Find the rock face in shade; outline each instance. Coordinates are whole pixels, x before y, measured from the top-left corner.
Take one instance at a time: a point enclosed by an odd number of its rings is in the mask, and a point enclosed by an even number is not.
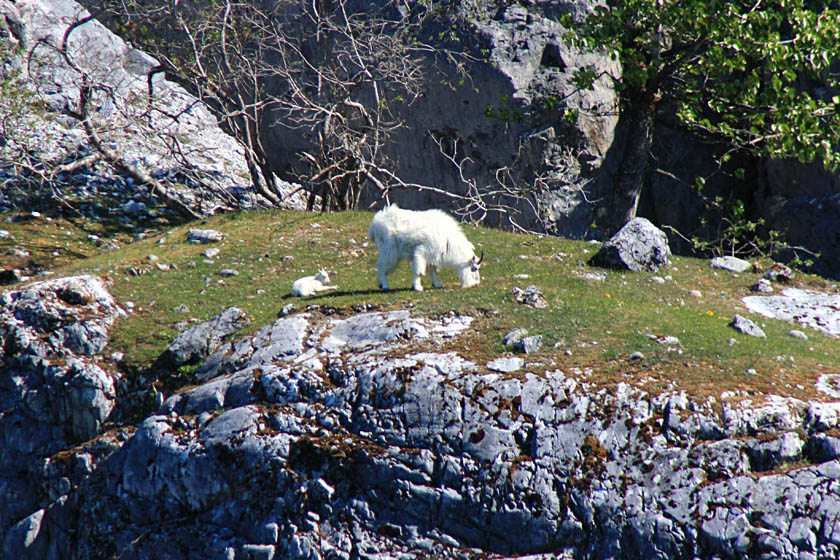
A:
[[[115,372],[99,355],[107,345],[109,328],[124,312],[116,303],[101,280],[90,275],[35,283],[0,295],[0,450],[0,493],[6,497],[0,501],[0,529],[5,530],[14,522],[46,503],[52,490],[44,484],[49,465],[48,457],[99,435],[116,403]]]
[[[304,313],[281,318],[246,338],[227,344],[204,361],[193,383],[167,398],[145,419],[106,429],[100,421],[127,395],[128,380],[84,374],[89,363],[101,362],[109,323],[121,313],[96,279],[86,277],[44,283],[3,296],[2,402],[0,484],[8,500],[2,501],[2,551],[6,558],[60,558],[70,550],[75,558],[353,558],[358,551],[383,558],[518,556],[573,558],[835,558],[840,552],[833,527],[840,526],[840,446],[835,435],[840,425],[840,403],[811,403],[771,398],[759,408],[692,402],[683,394],[650,395],[623,382],[605,391],[587,385],[585,371],[532,372],[520,357],[515,365],[476,362],[456,353],[429,352],[445,338],[457,338],[470,327],[469,317],[422,318],[405,311],[365,313],[339,318]],[[61,355],[77,369],[54,372],[48,395],[37,389]]]
[[[451,210],[457,209],[452,197],[439,192],[468,194],[468,186],[449,157],[449,147],[457,148],[457,159],[467,162],[469,179],[479,185],[499,185],[499,169],[505,168],[505,186],[524,187],[540,199],[538,205],[500,195],[507,207],[504,213],[491,211],[486,223],[510,226],[510,222],[539,231],[544,226],[556,233],[578,237],[586,235],[595,218],[595,201],[604,195],[610,180],[602,168],[614,139],[618,121],[616,108],[618,98],[608,75],[621,76],[619,64],[602,53],[583,53],[563,41],[564,28],[558,21],[567,13],[579,18],[598,3],[590,0],[574,2],[507,3],[453,2],[419,31],[420,37],[438,45],[442,34],[458,66],[435,52],[422,57],[421,96],[409,104],[389,104],[397,119],[406,123],[381,148],[392,164],[392,171],[408,183],[435,186],[434,190],[393,189],[388,196],[402,207],[417,209],[440,207]],[[301,168],[300,153],[319,149],[318,132],[300,129],[282,110],[274,112],[279,125],[265,128],[262,140],[276,174],[290,181],[289,170]],[[575,73],[584,68],[593,68],[598,76],[591,91],[575,85]],[[381,0],[348,3],[348,9],[371,13],[384,4]],[[382,193],[374,188],[363,204],[378,202]],[[268,90],[287,87],[277,82],[268,85]],[[530,189],[538,183],[546,189]]]
[[[633,271],[656,271],[670,263],[671,252],[666,234],[644,218],[634,218],[619,230],[614,236],[604,243],[598,253],[591,260],[591,264],[603,267],[625,269]]]

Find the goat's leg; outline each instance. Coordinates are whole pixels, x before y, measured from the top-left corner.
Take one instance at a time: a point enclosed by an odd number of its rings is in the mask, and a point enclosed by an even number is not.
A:
[[[437,275],[437,268],[433,266],[429,266],[432,282],[433,287],[439,289],[444,287],[442,285],[439,281]]]
[[[421,255],[415,254],[412,261],[413,281],[413,290],[420,292],[424,290],[421,282],[421,277],[425,275],[426,269],[426,261]]]
[[[393,256],[393,251],[384,252],[380,251],[380,255],[378,259],[377,264],[379,286],[382,290],[389,291],[389,286],[387,280],[387,275],[395,268],[398,261],[397,257]]]

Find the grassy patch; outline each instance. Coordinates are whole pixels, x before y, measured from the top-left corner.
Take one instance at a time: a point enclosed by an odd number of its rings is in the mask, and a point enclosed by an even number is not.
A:
[[[125,352],[128,363],[142,367],[159,355],[178,332],[176,324],[208,320],[230,305],[242,307],[253,320],[250,332],[275,320],[281,308],[291,302],[301,310],[312,304],[349,311],[365,306],[383,309],[411,308],[422,315],[439,316],[454,312],[475,317],[471,332],[445,343],[441,349],[455,351],[480,363],[512,352],[500,342],[509,330],[519,327],[543,336],[542,351],[527,357],[530,372],[560,368],[566,373],[587,372],[589,382],[611,386],[622,380],[653,391],[684,390],[690,394],[715,396],[734,391],[731,400],[760,399],[765,393],[823,399],[813,388],[819,374],[840,372],[838,340],[808,330],[808,342],[790,337],[788,323],[763,319],[747,312],[740,301],[760,275],[751,273],[738,275],[709,269],[705,260],[675,257],[672,265],[656,274],[599,270],[586,264],[599,245],[548,237],[529,236],[467,226],[464,232],[485,255],[481,286],[463,291],[452,271],[442,271],[443,290],[433,290],[427,278],[425,293],[412,292],[409,266],[403,263],[389,280],[392,292],[378,291],[375,264],[378,250],[366,239],[371,213],[349,212],[322,215],[297,212],[251,212],[214,217],[203,222],[174,227],[104,254],[88,241],[86,231],[69,223],[55,223],[55,230],[27,231],[21,227],[13,232],[18,241],[42,234],[43,255],[66,254],[74,257],[50,263],[61,266],[56,274],[94,273],[110,278],[113,294],[124,304],[132,301],[135,311],[114,328],[111,350]],[[301,276],[314,274],[321,266],[328,269],[338,290],[305,300],[289,297],[291,283]],[[744,314],[763,324],[768,338],[752,339],[728,327],[734,313]],[[546,310],[515,303],[510,289],[536,285],[550,304]],[[208,246],[186,243],[189,228],[213,228],[225,233],[225,240]],[[821,278],[799,276],[796,285],[830,292],[832,286]],[[210,246],[221,250],[212,260],[201,255]],[[659,343],[665,336],[678,337],[679,346]],[[642,352],[644,360],[629,360],[632,352]],[[224,269],[236,270],[236,276],[221,276]]]

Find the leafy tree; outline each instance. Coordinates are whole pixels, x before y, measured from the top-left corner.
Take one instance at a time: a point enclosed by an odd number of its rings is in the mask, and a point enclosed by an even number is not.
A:
[[[840,140],[840,102],[836,56],[840,49],[840,12],[836,2],[821,0],[609,0],[606,6],[598,6],[586,17],[577,21],[567,15],[563,23],[572,30],[568,40],[581,47],[594,50],[605,49],[622,63],[623,75],[614,77],[622,98],[621,117],[627,121],[629,135],[610,202],[608,228],[614,231],[634,217],[645,178],[656,121],[668,107],[674,107],[679,121],[693,131],[729,142],[733,150],[769,158],[794,158],[802,162],[820,161],[831,170],[840,163],[838,147]],[[579,73],[580,84],[591,87],[594,76],[590,68]]]

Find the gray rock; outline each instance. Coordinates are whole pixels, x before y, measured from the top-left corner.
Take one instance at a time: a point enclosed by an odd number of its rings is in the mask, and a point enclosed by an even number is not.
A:
[[[207,380],[223,374],[246,368],[249,363],[252,368],[270,364],[277,360],[297,356],[302,352],[309,328],[309,324],[305,318],[300,316],[280,318],[269,326],[259,330],[253,338],[236,342],[231,348],[223,346],[203,363],[196,372],[196,376],[200,379]]]
[[[534,336],[526,336],[516,343],[515,348],[520,351],[526,354],[531,354],[539,351],[542,346],[543,338],[539,335]]]
[[[750,287],[751,291],[762,293],[772,293],[774,290],[769,280],[763,278],[758,280],[758,282]]]
[[[786,558],[802,549],[828,551],[829,537],[812,527],[831,527],[828,502],[823,509],[826,520],[812,525],[790,512],[816,509],[830,480],[840,480],[840,467],[834,462],[753,480],[749,475],[752,461],[796,460],[796,431],[775,439],[753,440],[748,434],[761,432],[762,426],[796,424],[792,419],[772,420],[782,412],[771,408],[760,413],[727,412],[725,429],[699,414],[684,394],[644,406],[641,393],[628,386],[596,396],[559,372],[517,375],[481,372],[455,355],[384,353],[397,333],[417,319],[401,314],[366,314],[358,320],[317,320],[304,314],[286,318],[226,350],[220,376],[171,397],[162,407],[167,416],[150,417],[99,472],[107,483],[96,492],[70,492],[66,507],[50,509],[43,535],[57,535],[51,523],[68,523],[67,517],[97,506],[103,517],[90,519],[83,541],[110,542],[115,527],[135,544],[138,558],[152,558],[164,541],[208,558],[229,549],[236,553],[301,558],[321,549],[348,559],[353,545],[369,551],[454,558],[466,547],[505,556],[534,554],[561,536],[569,545],[567,557],[670,558],[688,549],[695,558],[744,557],[756,550]],[[655,407],[668,407],[663,424],[673,441],[694,442],[689,448],[670,445],[647,428]],[[279,333],[296,333],[286,355],[263,351]],[[199,528],[184,522],[184,511],[214,519],[212,526]],[[304,339],[335,337],[328,350],[312,344],[302,353]],[[699,437],[726,438],[728,434],[739,437],[715,442],[695,441]],[[430,334],[437,330],[432,322],[423,323]]]
[[[745,445],[741,442],[730,440],[722,440],[709,443],[704,442],[697,445],[691,450],[689,458],[691,466],[699,467],[705,470],[709,479],[714,481],[719,480],[724,480],[749,473],[750,469],[749,460],[745,450]]]
[[[603,244],[599,251],[591,260],[591,264],[604,267],[624,269],[635,271],[649,271],[654,272],[670,263],[671,253],[666,234],[644,218],[635,218],[626,224],[609,240]]]
[[[282,318],[283,317],[293,314],[296,310],[297,308],[298,307],[293,304],[287,304],[281,308],[281,310],[279,314]]]
[[[14,525],[6,535],[2,549],[4,557],[9,558],[46,558],[48,541],[44,536],[40,535],[41,525],[45,510],[40,509]]]
[[[528,330],[521,328],[516,328],[506,334],[503,340],[503,344],[506,346],[510,346],[514,345],[520,341],[524,337],[528,335]]]
[[[275,556],[275,547],[271,545],[245,544],[240,550],[235,557],[239,558],[240,556],[245,560],[272,560]]]
[[[224,234],[216,230],[206,229],[189,229],[187,237],[187,241],[193,243],[198,243],[200,244],[216,242],[220,241],[224,239]]]
[[[413,321],[407,311],[394,311],[386,314],[372,313],[355,315],[347,319],[334,321],[328,337],[323,341],[322,346],[326,351],[337,351],[344,348],[355,349],[410,339],[416,336],[424,337],[428,334],[419,322]]]
[[[726,433],[731,437],[760,434],[766,435],[797,430],[801,422],[799,415],[793,403],[782,401],[776,401],[763,406],[753,407],[730,406],[727,402],[722,403],[722,410],[721,419],[724,425]]]
[[[102,128],[104,144],[119,151],[127,165],[140,167],[159,179],[166,179],[180,172],[192,173],[198,180],[167,184],[201,215],[237,206],[231,200],[246,206],[254,204],[254,191],[243,178],[248,176],[247,166],[236,141],[222,132],[212,114],[179,86],[150,71],[157,63],[152,57],[136,49],[110,32],[95,17],[74,28],[68,39],[68,59],[61,57],[52,49],[36,48],[30,58],[21,61],[29,70],[15,82],[43,104],[41,111],[28,110],[30,118],[23,127],[12,122],[9,132],[36,160],[46,162],[74,162],[91,153],[77,121],[64,114],[65,107],[78,105],[81,74],[94,77],[109,93],[97,99],[93,117]],[[115,201],[130,211],[140,210],[139,204],[158,205],[158,200],[149,198],[149,191],[101,162],[93,162],[74,171],[63,173],[56,178],[74,195],[95,200],[100,197],[120,197]],[[32,45],[52,44],[64,36],[69,24],[90,15],[79,4],[70,0],[61,0],[47,4],[36,2],[17,4],[25,42]],[[101,215],[106,206],[95,202],[81,205],[82,212]],[[181,138],[183,150],[173,150],[167,145],[167,133]],[[13,70],[16,57],[13,49],[8,49],[4,70]],[[142,108],[135,103],[137,95],[146,95],[149,102]],[[12,20],[0,14],[0,29]],[[130,223],[140,215],[122,214]],[[139,118],[150,128],[138,130]],[[168,131],[164,134],[147,133],[149,129]],[[0,112],[7,115],[9,107],[5,103]],[[14,2],[4,1],[0,6],[14,6]],[[154,96],[149,96],[149,85],[154,87]],[[0,204],[9,199],[0,195]]]
[[[808,340],[808,336],[803,332],[799,330],[793,329],[788,332],[791,337],[806,341]]]
[[[17,43],[21,49],[26,50],[28,42],[25,24],[21,17],[19,12],[13,3],[7,0],[1,0],[0,5],[0,37],[12,44]]]
[[[720,269],[735,273],[742,273],[754,270],[753,264],[748,261],[732,256],[723,256],[719,257],[716,257],[710,260],[709,265],[712,268]]]
[[[532,306],[536,308],[543,309],[548,308],[548,304],[540,290],[534,285],[530,285],[525,289],[523,290],[517,287],[512,288],[511,292],[515,300],[519,303]]]
[[[812,258],[816,255],[813,270],[824,277],[840,278],[840,251],[834,237],[838,234],[838,217],[840,213],[840,200],[836,188],[837,175],[818,167],[804,166],[792,162],[766,161],[762,166],[774,172],[770,174],[772,188],[765,193],[760,203],[761,213],[768,228],[782,232],[790,246],[800,246],[808,249],[807,253],[784,252],[785,256]],[[779,172],[779,168],[785,168],[784,174]]]
[[[804,424],[809,430],[820,432],[827,431],[840,425],[840,403],[836,402],[822,403],[824,402],[811,402],[806,413]],[[826,381],[824,375],[818,379],[817,388],[837,399],[837,395],[830,388],[823,385]],[[838,376],[829,376],[832,380]]]
[[[520,370],[524,367],[524,361],[522,358],[514,357],[509,357],[507,358],[500,358],[493,360],[487,364],[487,368],[493,371],[504,373],[509,373]]]
[[[616,94],[607,75],[620,76],[619,65],[604,54],[583,53],[559,39],[566,32],[557,20],[563,12],[585,13],[591,4],[566,2],[562,4],[503,5],[462,3],[440,14],[438,20],[418,32],[433,37],[443,28],[463,30],[450,47],[459,50],[462,66],[441,64],[432,53],[418,61],[424,67],[436,69],[420,77],[422,96],[403,107],[394,107],[396,119],[406,123],[383,147],[383,155],[395,163],[393,173],[411,183],[438,186],[442,192],[464,192],[465,185],[437,149],[427,150],[429,141],[468,143],[467,152],[493,164],[475,166],[477,185],[496,184],[496,167],[517,161],[523,165],[509,165],[515,184],[529,185],[539,178],[554,186],[549,193],[540,193],[542,217],[552,231],[580,238],[593,222],[595,205],[591,203],[607,189],[605,182],[588,180],[599,173],[609,150],[617,123]],[[320,144],[314,131],[293,130],[294,118],[266,131],[261,141],[269,149],[268,160],[280,177],[301,162],[292,154],[314,149]],[[407,208],[451,207],[451,197],[403,189],[391,194],[391,200]],[[592,91],[575,85],[575,71],[581,68],[594,68],[598,77]],[[509,218],[526,227],[541,227],[534,214],[512,206]],[[459,82],[461,71],[470,76],[470,87],[448,87]],[[563,123],[562,115],[578,114],[574,123]],[[357,4],[358,8],[374,14],[369,4]],[[569,145],[580,146],[581,153],[570,153]],[[315,28],[300,32],[301,36],[317,33]],[[371,191],[369,203],[379,196]],[[314,62],[316,68],[331,61]]]
[[[0,284],[4,285],[9,284],[19,283],[24,281],[28,279],[24,271],[18,268],[14,268],[12,269],[8,269],[0,270]]]
[[[236,307],[229,307],[217,316],[209,321],[198,324],[179,334],[157,361],[158,367],[176,368],[182,365],[196,363],[211,355],[221,343],[224,338],[242,328],[250,322],[245,312]]]
[[[42,490],[35,490],[45,483],[41,462],[59,451],[96,436],[115,408],[117,394],[114,377],[98,363],[96,354],[106,347],[108,330],[118,318],[124,315],[100,279],[92,276],[81,276],[40,282],[0,295],[0,380],[0,432],[0,489],[10,499],[0,501],[0,533],[25,516],[44,506]]]
[[[786,283],[792,282],[795,277],[795,274],[792,269],[785,265],[778,263],[774,263],[770,268],[763,273],[763,279],[773,282]]]
[[[814,434],[808,440],[805,448],[805,452],[812,461],[819,462],[831,461],[840,458],[840,438],[823,434]]]
[[[773,470],[785,464],[793,463],[801,459],[804,443],[796,432],[788,432],[775,439],[767,441],[758,441],[751,443],[748,447],[751,470],[759,472]]]
[[[735,330],[749,336],[760,338],[766,338],[766,335],[762,329],[753,321],[735,313],[733,320],[730,324]]]
[[[744,555],[749,548],[750,544],[749,532],[750,528],[750,523],[745,513],[736,509],[721,507],[714,510],[714,516],[701,522],[700,527],[700,541],[705,544],[711,552],[719,553],[725,556],[730,556]]]
[[[807,517],[797,517],[792,520],[787,536],[791,543],[806,551],[812,551],[816,549],[817,538],[812,529],[812,520]]]
[[[127,214],[133,216],[137,216],[143,214],[147,211],[147,205],[141,202],[134,201],[129,201],[122,206],[122,211]]]
[[[792,322],[815,329],[832,336],[840,335],[840,295],[812,291],[792,288],[786,288],[781,295],[773,296],[748,296],[741,299],[747,308],[766,317]]]

